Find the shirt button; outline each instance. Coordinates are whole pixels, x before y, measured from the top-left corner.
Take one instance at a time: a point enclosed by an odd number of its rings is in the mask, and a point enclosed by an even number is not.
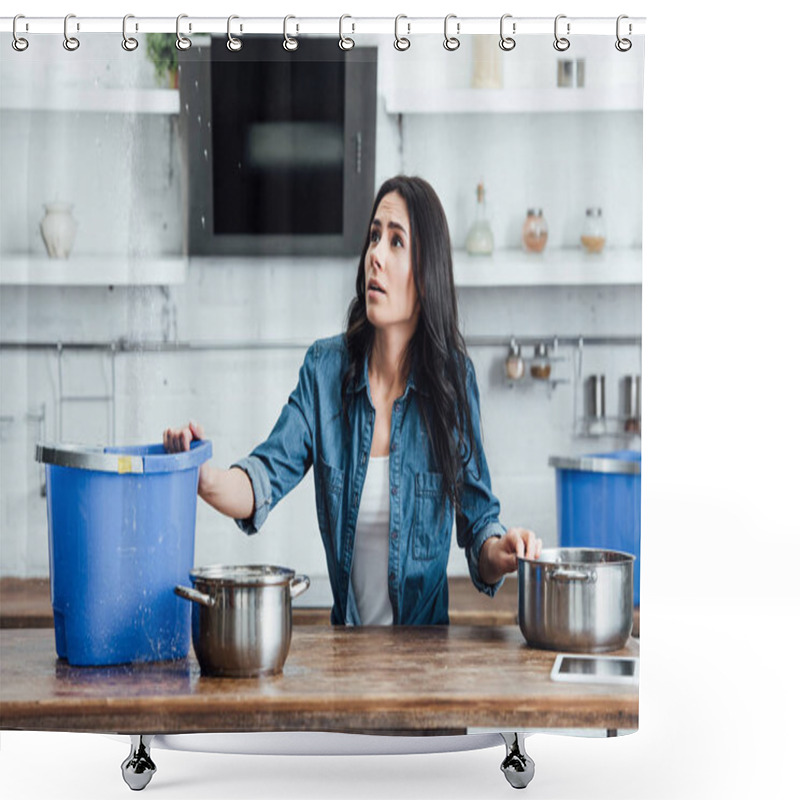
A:
[[[366,463],[367,458],[367,454],[365,451],[362,455],[361,461],[362,465]]]
[[[391,537],[393,540],[397,540],[398,536],[398,534],[396,530],[391,532]]]
[[[389,576],[390,583],[395,581],[395,573],[393,572],[391,572]]]
[[[397,486],[392,486],[391,491],[392,495],[394,495],[396,496],[398,492]]]
[[[396,443],[392,443],[390,448],[390,452],[395,452],[397,448],[397,447]]]

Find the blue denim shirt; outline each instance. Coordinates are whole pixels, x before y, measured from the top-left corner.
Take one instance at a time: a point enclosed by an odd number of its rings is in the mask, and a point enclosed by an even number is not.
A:
[[[318,523],[324,545],[334,601],[331,617],[332,624],[361,624],[350,580],[360,496],[370,454],[375,417],[366,366],[354,391],[347,426],[342,412],[341,387],[350,360],[343,335],[316,341],[306,353],[297,384],[267,440],[235,464],[249,475],[255,495],[255,512],[250,519],[236,521],[246,533],[256,533],[272,509],[313,466]],[[416,388],[412,369],[403,396],[395,401],[392,412],[389,462],[390,493],[388,587],[395,624],[448,624],[448,589],[446,572],[454,514],[451,502],[441,506],[442,477],[435,467],[435,458],[421,412],[425,397]],[[464,469],[460,511],[456,516],[457,542],[465,551],[472,581],[479,590],[493,596],[500,584],[486,585],[479,577],[478,562],[481,547],[488,537],[501,535],[506,531],[499,521],[499,502],[492,492],[480,432],[479,395],[472,362],[468,363],[468,391],[476,447]]]

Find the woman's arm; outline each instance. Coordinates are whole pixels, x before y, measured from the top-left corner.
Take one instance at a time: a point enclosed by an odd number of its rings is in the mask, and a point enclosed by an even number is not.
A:
[[[206,502],[218,511],[235,519],[248,519],[253,516],[255,505],[254,491],[248,475],[242,470],[235,467],[225,470],[214,467],[205,462],[199,468],[198,495]],[[202,440],[204,436],[202,426],[195,422],[191,422],[183,428],[165,430],[163,434],[163,444],[167,452],[181,452],[189,449],[193,440]]]

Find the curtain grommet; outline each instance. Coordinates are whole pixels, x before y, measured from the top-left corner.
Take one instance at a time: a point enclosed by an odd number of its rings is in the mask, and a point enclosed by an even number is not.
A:
[[[394,32],[395,36],[394,46],[397,51],[405,51],[409,49],[411,45],[410,39],[406,37],[399,37],[399,21],[402,19],[407,19],[407,15],[401,14],[396,17],[395,20]],[[407,34],[410,34],[410,24],[407,22]]]
[[[71,18],[75,18],[76,14],[66,14],[64,21],[64,36],[63,47],[68,51],[73,52],[79,48],[80,42],[77,38],[69,35],[68,30],[68,23]],[[79,30],[79,25],[76,23],[76,30]]]
[[[510,36],[506,36],[504,32],[505,20],[513,18],[511,14],[503,14],[500,20],[500,35],[499,46],[501,50],[508,52],[514,49],[516,45],[516,40]],[[512,21],[512,33],[516,33],[516,25]]]

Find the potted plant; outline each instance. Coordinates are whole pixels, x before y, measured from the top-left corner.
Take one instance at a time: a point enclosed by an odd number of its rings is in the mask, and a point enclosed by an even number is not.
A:
[[[170,88],[175,89],[178,85],[178,52],[174,42],[174,38],[171,34],[163,33],[146,33],[147,56],[154,64],[157,80],[162,84],[166,84]]]

